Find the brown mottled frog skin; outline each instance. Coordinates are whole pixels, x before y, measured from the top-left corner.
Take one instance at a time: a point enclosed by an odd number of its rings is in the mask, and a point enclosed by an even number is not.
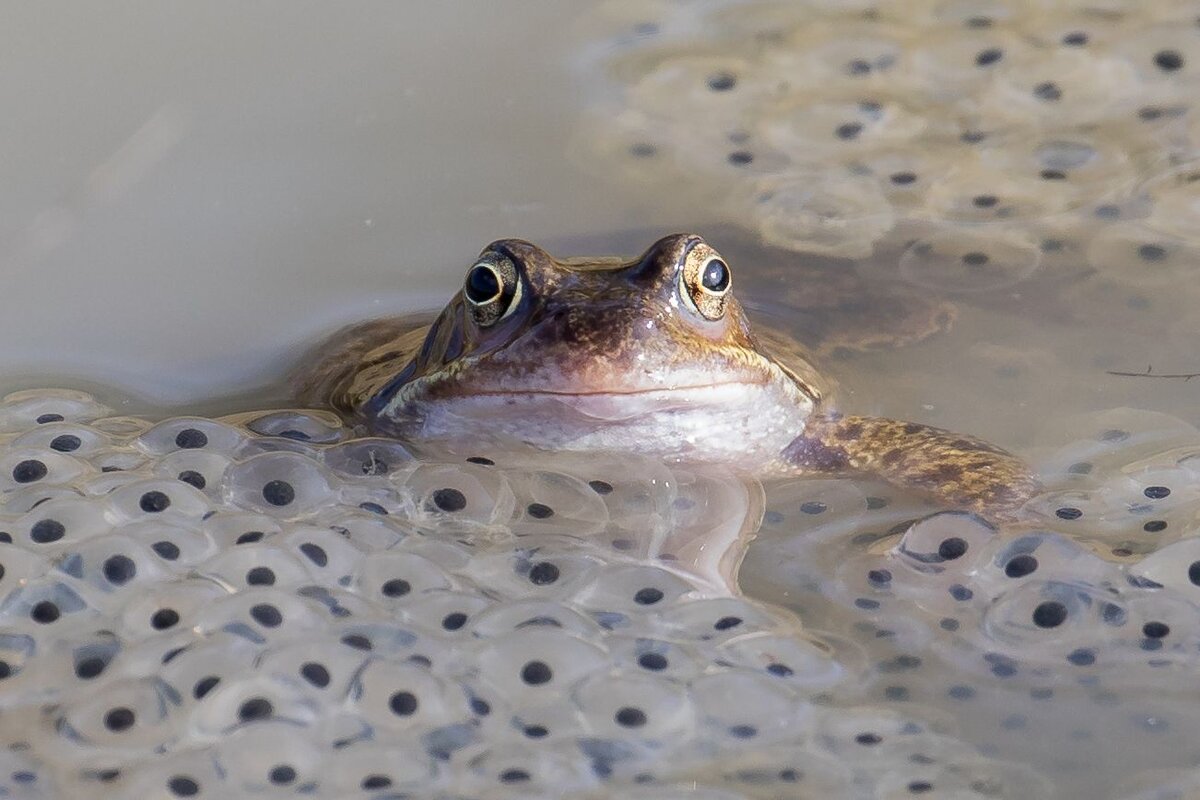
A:
[[[699,236],[683,234],[664,237],[632,262],[614,258],[556,259],[529,242],[503,239],[488,246],[467,272],[464,286],[435,318],[395,318],[366,322],[337,334],[298,379],[300,401],[331,407],[374,433],[416,442],[459,441],[530,446],[546,450],[627,452],[690,463],[721,463],[758,476],[864,473],[929,495],[944,505],[1007,518],[1037,490],[1037,483],[1020,459],[982,440],[915,423],[841,414],[832,409],[827,386],[793,340],[772,329],[753,330],[732,290],[732,272],[723,258]]]

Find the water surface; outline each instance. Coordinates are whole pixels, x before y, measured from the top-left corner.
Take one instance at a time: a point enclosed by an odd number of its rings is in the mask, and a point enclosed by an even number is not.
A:
[[[295,448],[295,468],[320,485],[330,457],[279,428],[241,429],[207,461],[135,423],[96,422],[114,412],[43,392],[5,404],[5,473],[47,463],[47,475],[6,486],[4,518],[23,554],[4,563],[35,583],[6,596],[0,610],[31,639],[11,638],[8,726],[14,796],[105,778],[130,795],[169,791],[178,776],[224,791],[290,793],[309,784],[269,779],[272,768],[328,758],[338,777],[318,790],[388,797],[335,743],[352,722],[366,748],[408,747],[431,772],[388,776],[415,792],[583,794],[664,797],[695,782],[732,797],[1188,797],[1196,792],[1197,546],[1196,320],[1199,9],[1188,3],[813,3],[524,3],[519,7],[362,5],[353,13],[318,4],[81,7],[44,5],[22,11],[5,26],[3,95],[9,100],[0,253],[7,274],[0,367],[8,389],[61,385],[89,388],[118,412],[214,414],[284,401],[279,377],[311,343],[346,321],[439,305],[487,241],[517,234],[562,255],[636,252],[668,230],[697,230],[723,251],[754,318],[790,329],[813,347],[847,410],[917,420],[983,435],[1028,456],[1048,482],[1028,525],[1000,530],[937,511],[867,481],[791,481],[759,488],[727,475],[706,485],[722,548],[763,521],[741,569],[741,589],[765,601],[744,640],[699,630],[690,610],[734,600],[711,559],[689,569],[663,543],[688,531],[678,475],[644,464],[630,474],[631,496],[652,507],[600,505],[585,466],[564,460],[531,485],[521,462],[501,463],[492,486],[483,465],[407,465],[402,477],[337,473],[337,513],[400,517],[422,537],[350,539],[343,586],[288,549],[311,524],[335,537],[315,502],[254,543],[202,519],[206,511],[272,513],[254,457]],[[430,691],[454,711],[410,729],[366,701],[362,651],[341,695],[278,716],[301,721],[276,755],[258,720],[238,717],[243,697],[206,705],[158,660],[165,641],[102,568],[126,539],[154,598],[219,597],[221,614],[198,622],[185,644],[221,662],[243,646],[259,666],[228,676],[228,698],[284,673],[288,645],[229,628],[257,589],[229,577],[276,560],[300,570],[280,590],[299,592],[323,659],[344,656],[325,597],[344,589],[387,626],[431,626],[439,642],[445,591],[475,610],[521,600],[537,562],[518,544],[547,519],[537,502],[569,521],[536,546],[593,576],[553,597],[559,612],[582,614],[572,639],[547,651],[582,660],[578,680],[552,696],[568,713],[508,696],[489,725],[469,692],[525,612],[473,632],[479,646],[449,650],[467,671]],[[112,733],[77,666],[91,647],[115,664],[104,681],[153,681],[165,722],[134,746]],[[400,560],[415,541],[448,577],[415,591],[424,604],[387,622],[387,576],[365,576],[378,549]],[[472,478],[487,524],[437,551],[441,509],[422,505],[450,485],[412,484],[410,472]],[[646,674],[638,659],[675,648],[689,668],[654,685],[655,704],[593,708],[591,682]],[[682,584],[670,610],[616,624],[629,573],[653,563]],[[138,504],[152,490],[195,500],[175,520],[193,560],[167,565]],[[60,505],[78,525],[61,543],[20,539]],[[73,598],[83,625],[39,622],[33,609]],[[675,721],[661,730],[614,722],[624,708]],[[613,532],[653,512],[656,544]],[[378,662],[423,677],[410,652],[398,644]],[[249,762],[214,741],[232,734],[256,742]],[[32,409],[64,402],[74,411],[41,424]],[[61,451],[44,431],[80,438],[82,450]],[[27,682],[36,665],[58,664],[37,691]],[[224,770],[228,785],[198,779],[200,769]],[[491,767],[518,752],[538,762]],[[124,619],[115,639],[87,638]],[[25,742],[25,720],[50,733]],[[168,740],[166,762],[148,753]]]

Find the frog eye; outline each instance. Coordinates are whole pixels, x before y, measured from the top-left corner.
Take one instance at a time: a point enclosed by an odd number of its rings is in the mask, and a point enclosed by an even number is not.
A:
[[[730,275],[728,266],[720,258],[714,257],[707,261],[701,272],[701,284],[703,288],[713,293],[723,293],[728,289],[730,282]]]
[[[481,263],[474,266],[469,272],[465,285],[465,293],[468,300],[477,305],[485,304],[497,299],[501,292],[502,279],[492,265]]]
[[[725,313],[726,299],[731,288],[732,276],[728,265],[712,248],[701,242],[691,249],[685,257],[680,274],[680,293],[686,304],[706,319],[712,321],[720,319]]]
[[[510,260],[497,254],[487,254],[468,270],[464,284],[463,295],[477,324],[483,327],[488,327],[507,317],[519,304],[522,292],[521,282],[514,266]]]

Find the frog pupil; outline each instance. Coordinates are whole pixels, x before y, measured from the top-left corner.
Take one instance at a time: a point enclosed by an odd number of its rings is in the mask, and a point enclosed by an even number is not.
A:
[[[468,299],[475,303],[485,303],[497,297],[500,292],[500,280],[495,270],[489,266],[480,264],[473,267],[469,274],[465,289]]]
[[[701,282],[705,289],[714,292],[722,292],[729,286],[729,273],[727,265],[722,261],[718,259],[713,259],[708,262],[703,272]]]

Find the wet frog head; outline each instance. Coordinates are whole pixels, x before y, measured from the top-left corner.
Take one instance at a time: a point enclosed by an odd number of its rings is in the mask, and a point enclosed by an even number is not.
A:
[[[471,443],[472,448],[518,445],[553,451],[603,451],[644,455],[676,461],[723,464],[756,475],[868,472],[959,507],[1005,513],[1019,506],[1037,485],[1019,459],[983,441],[916,423],[840,414],[832,409],[816,372],[793,341],[772,329],[753,330],[733,293],[734,275],[728,263],[699,236],[683,234],[662,238],[637,259],[556,259],[527,241],[501,240],[487,247],[466,269],[463,286],[437,317],[382,319],[347,329],[332,340],[300,378],[299,399],[308,404],[330,405],[372,432],[427,446],[446,441]]]
[[[802,427],[822,396],[810,366],[800,359],[786,367],[762,350],[733,292],[734,273],[719,253],[697,235],[676,235],[662,239],[637,259],[556,259],[534,245],[517,239],[491,243],[466,271],[463,286],[434,321],[414,352],[393,356],[391,374],[360,375],[358,384],[348,388],[349,405],[375,430],[411,439],[465,438],[517,442],[551,450],[633,450],[687,460],[730,463],[756,470],[774,458]]]

